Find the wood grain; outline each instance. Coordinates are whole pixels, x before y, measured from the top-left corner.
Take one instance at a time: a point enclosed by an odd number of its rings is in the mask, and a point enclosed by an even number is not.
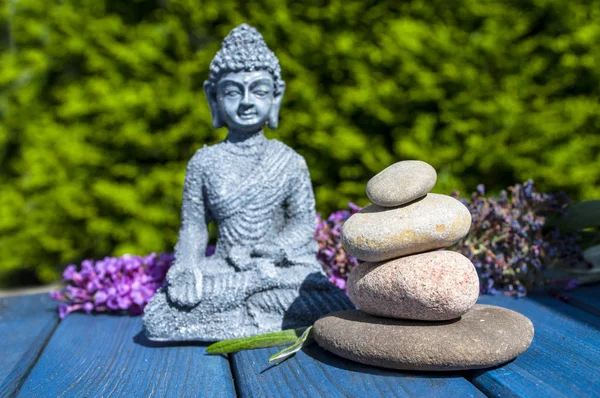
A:
[[[512,362],[493,369],[460,373],[403,372],[377,368],[352,362],[326,352],[316,345],[306,347],[294,357],[277,366],[268,365],[268,357],[280,349],[274,348],[246,351],[228,357],[205,355],[205,345],[197,344],[180,345],[151,343],[141,335],[141,317],[71,314],[57,326],[56,304],[46,294],[0,298],[0,397],[17,395],[24,397],[117,397],[186,396],[233,397],[237,394],[242,397],[403,397],[492,396],[513,397],[528,396],[560,397],[569,396],[597,396],[600,389],[600,319],[592,309],[598,308],[598,287],[580,287],[570,294],[588,307],[567,304],[548,296],[534,296],[524,299],[516,299],[503,296],[482,296],[478,302],[512,309],[530,318],[534,324],[536,332],[532,345],[525,353]]]
[[[481,296],[478,303],[496,305],[514,310],[528,317],[533,322],[535,329],[534,339],[529,349],[523,354],[510,363],[491,370],[470,372],[467,377],[478,387],[488,395],[505,397],[516,396],[538,396],[549,397],[572,396],[596,396],[600,390],[600,319],[594,316],[550,297],[542,297],[534,299],[527,298],[519,299],[498,295],[498,296]]]
[[[232,355],[232,367],[236,381],[237,392],[240,397],[392,397],[484,397],[481,392],[459,374],[412,372],[403,372],[373,367],[346,360],[329,353],[314,344],[305,348],[290,359],[276,366],[269,365],[268,358],[282,348],[271,348],[245,351]]]
[[[19,397],[158,397],[166,396],[181,397],[235,397],[234,387],[227,358],[223,356],[205,356],[205,345],[193,344],[184,346],[164,345],[149,342],[141,333],[141,317],[98,315],[88,315],[77,313],[68,316],[59,326],[20,391]]]
[[[19,389],[58,323],[57,304],[49,298],[47,293],[23,296],[0,298],[0,397],[11,396]]]
[[[572,291],[566,292],[561,295],[565,302],[596,316],[600,317],[600,283],[595,283],[597,284],[580,286]]]

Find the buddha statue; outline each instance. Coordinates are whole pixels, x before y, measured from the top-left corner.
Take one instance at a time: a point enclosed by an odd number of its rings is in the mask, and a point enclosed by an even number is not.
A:
[[[229,33],[210,65],[210,75],[204,86],[215,128],[227,127],[228,133],[224,141],[198,150],[188,163],[184,184],[180,229],[175,250],[175,260],[167,275],[167,283],[155,295],[145,309],[143,320],[144,333],[152,341],[215,341],[310,325],[323,315],[332,311],[354,308],[343,291],[329,282],[316,258],[317,245],[314,236],[316,218],[314,197],[308,168],[303,157],[280,141],[266,139],[262,127],[276,128],[285,87],[278,60],[257,30],[243,23]],[[207,224],[213,221],[218,225],[218,239],[214,255],[206,257],[205,252],[208,240]]]

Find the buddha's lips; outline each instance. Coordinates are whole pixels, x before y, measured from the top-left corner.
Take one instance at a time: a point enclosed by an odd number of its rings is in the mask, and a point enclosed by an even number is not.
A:
[[[243,119],[248,119],[252,118],[258,114],[255,112],[251,112],[249,113],[238,113],[238,116]]]

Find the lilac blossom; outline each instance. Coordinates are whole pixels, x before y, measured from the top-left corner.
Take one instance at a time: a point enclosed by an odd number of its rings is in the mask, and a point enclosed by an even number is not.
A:
[[[350,255],[343,249],[340,239],[342,225],[350,216],[360,210],[360,207],[350,202],[349,205],[349,210],[341,210],[333,213],[326,219],[322,219],[319,213],[317,216],[317,224],[315,236],[319,246],[317,257],[329,279],[332,283],[346,291],[346,283],[347,277],[350,272],[360,262],[356,258]]]
[[[508,188],[508,192],[503,190],[498,198],[485,197],[485,188],[483,184],[478,185],[470,200],[463,198],[456,192],[452,194],[470,209],[472,217],[472,226],[468,235],[457,243],[458,250],[472,261],[479,273],[481,293],[495,294],[501,291],[509,295],[525,296],[529,291],[550,283],[544,277],[543,272],[551,262],[556,261],[572,265],[580,264],[583,259],[580,248],[576,244],[576,237],[572,235],[562,235],[557,228],[544,228],[549,216],[562,214],[570,200],[563,194],[552,194],[535,192],[533,180],[521,184],[517,184]],[[575,288],[577,281],[568,281],[566,288]]]
[[[93,312],[126,311],[133,315],[141,314],[145,306],[159,287],[163,285],[167,271],[173,262],[173,255],[164,253],[158,255],[154,253],[144,257],[140,257],[127,254],[120,257],[107,257],[98,261],[84,260],[79,267],[72,265],[67,266],[63,273],[63,278],[67,285],[64,290],[55,290],[50,293],[52,298],[59,301],[58,309],[61,320],[70,313],[76,311]]]
[[[166,275],[174,260],[174,255],[168,253],[156,254],[152,252],[149,256],[142,257],[126,254],[120,257],[107,257],[102,260],[83,260],[79,268],[72,264],[66,267],[63,273],[63,281],[68,285],[62,290],[55,290],[50,293],[51,298],[60,301],[58,308],[60,319],[66,317],[70,312],[83,311],[88,314],[92,312],[127,312],[133,315],[138,315],[142,313],[146,305],[155,293],[165,282]],[[206,250],[206,255],[211,256],[215,251],[215,246],[209,245]]]

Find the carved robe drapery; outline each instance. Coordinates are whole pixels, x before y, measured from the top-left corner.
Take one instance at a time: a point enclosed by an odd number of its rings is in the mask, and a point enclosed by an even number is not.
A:
[[[306,259],[316,253],[316,244],[314,240],[314,228],[316,217],[314,210],[314,198],[309,173],[304,159],[284,144],[274,140],[265,141],[257,162],[247,170],[238,171],[245,176],[238,180],[231,180],[229,176],[218,172],[207,174],[202,178],[211,189],[203,189],[206,206],[210,219],[218,220],[219,228],[216,256],[225,258],[233,246],[251,246],[265,243],[284,249],[289,264],[314,262],[312,258]],[[204,164],[218,157],[223,161],[233,154],[228,152],[227,143],[214,146],[214,150],[203,159]]]

